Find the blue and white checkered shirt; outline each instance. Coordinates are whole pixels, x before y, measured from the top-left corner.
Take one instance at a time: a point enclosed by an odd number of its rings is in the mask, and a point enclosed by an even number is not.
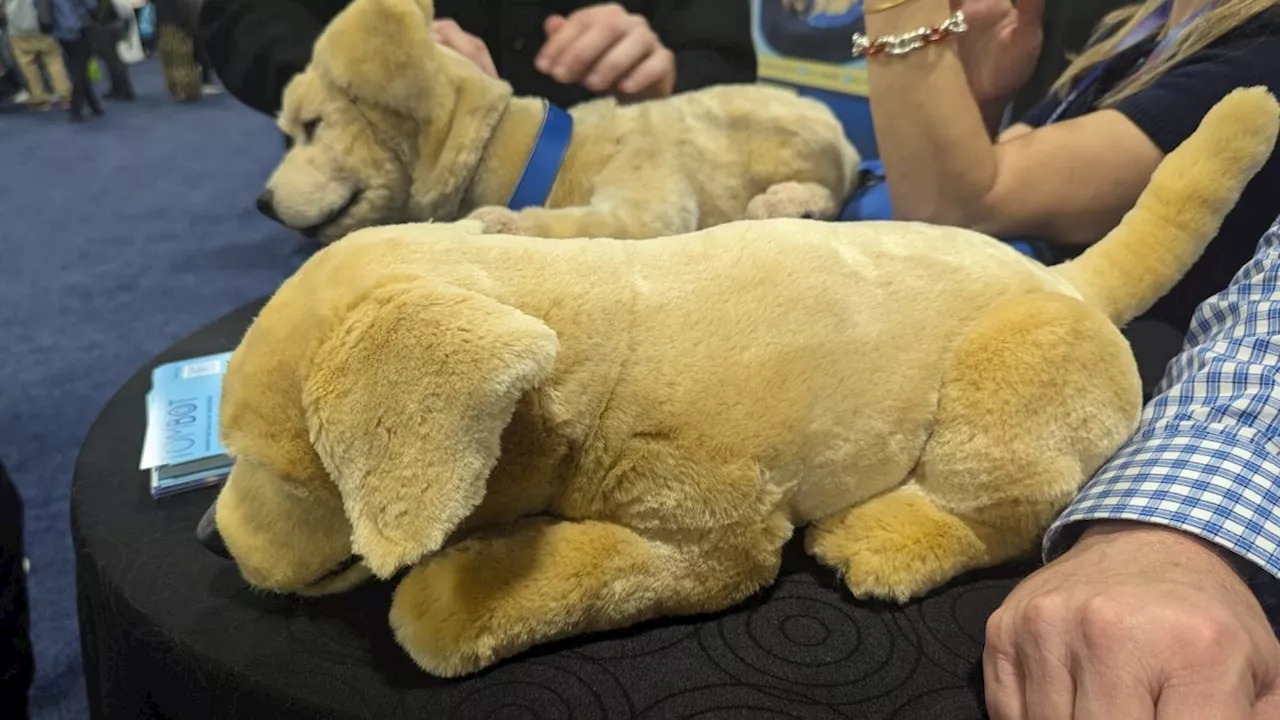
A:
[[[1144,410],[1137,432],[1082,490],[1046,534],[1043,551],[1046,562],[1065,551],[1076,535],[1078,521],[1109,519],[1142,521],[1173,527],[1209,540],[1250,563],[1238,563],[1265,604],[1280,603],[1272,584],[1280,575],[1280,260],[1280,218],[1259,243],[1255,256],[1233,279],[1227,289],[1203,303],[1194,316],[1187,341]]]

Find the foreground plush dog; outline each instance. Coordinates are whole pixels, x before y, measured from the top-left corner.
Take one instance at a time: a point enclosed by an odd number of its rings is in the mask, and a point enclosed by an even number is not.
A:
[[[472,672],[540,642],[652,618],[724,609],[773,582],[784,542],[803,524],[811,553],[839,572],[855,596],[907,601],[964,572],[1029,552],[1052,517],[1135,428],[1142,400],[1137,368],[1118,326],[1146,309],[1186,272],[1275,144],[1280,108],[1264,89],[1230,95],[1158,170],[1137,206],[1114,232],[1070,264],[1049,269],[976,232],[904,223],[838,224],[800,220],[737,222],[687,235],[638,243],[600,239],[543,240],[480,235],[479,222],[407,225],[363,231],[316,254],[268,303],[232,356],[224,387],[221,431],[237,463],[204,524],[207,543],[223,543],[250,584],[261,589],[304,594],[332,593],[409,568],[389,614],[397,638],[423,669],[446,677]]]
[[[258,201],[263,210],[287,225],[326,243],[359,228],[413,221],[451,221],[473,213],[489,231],[547,237],[597,236],[643,238],[682,233],[747,217],[834,217],[856,182],[858,157],[837,119],[824,104],[783,89],[751,84],[722,86],[627,106],[605,98],[574,107],[573,137],[546,205],[514,212],[506,208],[547,113],[540,99],[513,96],[508,83],[488,77],[465,58],[433,42],[431,0],[356,0],[332,21],[317,41],[312,62],[286,89],[279,124],[293,143]]]

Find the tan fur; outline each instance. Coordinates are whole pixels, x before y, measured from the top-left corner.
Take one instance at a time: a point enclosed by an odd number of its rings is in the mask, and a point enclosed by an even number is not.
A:
[[[489,77],[455,53],[434,43],[431,28],[433,8],[430,0],[355,0],[332,21],[317,41],[311,64],[287,86],[278,125],[295,143],[267,182],[276,214],[287,225],[326,243],[363,227],[418,221],[451,221],[473,214],[492,232],[550,237],[646,238],[683,233],[743,218],[786,217],[832,218],[853,189],[859,158],[835,116],[823,103],[780,88],[751,84],[724,85],[625,106],[607,98],[573,107],[574,135],[546,206],[514,213],[506,208],[543,122],[544,106],[540,99],[513,96],[509,84]],[[318,121],[312,136],[306,126]]]
[[[221,424],[236,465],[215,506],[217,526],[248,582],[267,590],[318,595],[405,571],[389,614],[397,639],[425,671],[449,677],[473,672],[541,642],[658,617],[726,609],[772,582],[792,529],[806,525],[809,551],[840,573],[855,596],[908,601],[965,572],[1031,551],[1044,527],[1136,426],[1142,398],[1135,362],[1117,326],[1130,319],[1115,308],[1140,308],[1207,243],[1228,204],[1274,147],[1280,107],[1264,89],[1229,95],[1166,167],[1197,169],[1174,183],[1155,180],[1125,225],[1085,254],[1071,273],[1041,266],[997,241],[969,231],[903,223],[833,223],[788,219],[735,222],[685,235],[637,243],[608,239],[545,240],[483,235],[480,222],[404,225],[361,231],[315,255],[268,303],[233,355],[225,381]],[[1097,259],[1135,247],[1176,260],[1095,275]],[[354,552],[361,564],[331,575]]]

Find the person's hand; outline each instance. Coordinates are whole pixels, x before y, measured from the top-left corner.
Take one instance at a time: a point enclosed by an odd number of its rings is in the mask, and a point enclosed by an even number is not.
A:
[[[1280,717],[1280,646],[1256,598],[1230,565],[1208,543],[1180,531],[1135,523],[1108,522],[1092,525],[1074,548],[1021,582],[988,621],[983,663],[987,707],[993,720],[1095,720],[1274,720]]]
[[[1046,0],[951,0],[953,10],[963,10],[970,30],[957,37],[957,46],[971,89],[980,106],[1002,105],[1031,79],[1042,49],[1043,39],[1042,20]]]
[[[433,23],[434,34],[436,43],[454,50],[473,63],[489,76],[497,78],[498,74],[496,68],[486,44],[478,37],[466,32],[453,19],[436,19]]]
[[[627,12],[619,3],[604,3],[581,8],[568,16],[552,15],[545,22],[547,41],[535,60],[536,68],[562,83],[582,85],[594,92],[612,94],[624,100],[659,98],[671,95],[675,82],[675,55],[664,46],[643,16]]]

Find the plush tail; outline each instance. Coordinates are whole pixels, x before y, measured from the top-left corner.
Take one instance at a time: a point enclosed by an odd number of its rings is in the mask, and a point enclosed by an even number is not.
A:
[[[1107,314],[1118,325],[1123,325],[1145,312],[1171,289],[1197,261],[1248,184],[1274,150],[1280,125],[1280,104],[1264,87],[1235,90],[1209,111],[1195,132],[1161,162],[1136,204],[1113,231],[1074,260],[1052,268],[1078,290],[1085,300]]]

